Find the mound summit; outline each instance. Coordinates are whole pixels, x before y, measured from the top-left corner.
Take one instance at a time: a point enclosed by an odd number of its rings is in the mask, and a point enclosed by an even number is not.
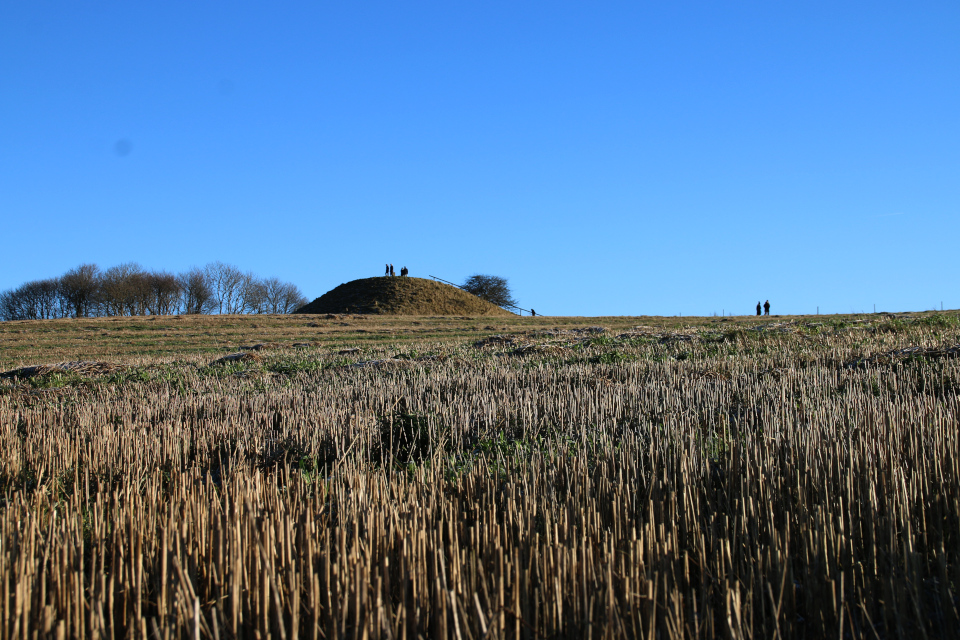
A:
[[[514,314],[456,287],[431,280],[408,277],[393,277],[386,276],[355,280],[342,284],[294,312],[302,314],[345,313],[424,316],[464,315],[481,316],[513,316]]]

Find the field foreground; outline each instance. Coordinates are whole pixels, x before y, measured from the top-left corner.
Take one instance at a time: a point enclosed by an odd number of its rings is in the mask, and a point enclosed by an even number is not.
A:
[[[858,638],[953,637],[960,626],[960,431],[960,319],[951,313],[792,318],[375,318],[348,316],[128,318],[0,323],[0,483],[4,504],[0,519],[0,637],[415,638]]]

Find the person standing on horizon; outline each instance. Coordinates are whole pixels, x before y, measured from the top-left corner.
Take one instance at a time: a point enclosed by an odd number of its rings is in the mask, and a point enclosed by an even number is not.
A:
[[[756,314],[757,316],[761,316],[761,304],[758,300],[758,302],[756,306]]]
[[[389,266],[389,274],[391,277],[395,276],[394,268],[392,264],[392,262]]]
[[[390,266],[388,262],[386,265],[385,277],[390,275]],[[759,307],[759,302],[758,305]]]
[[[769,316],[770,308],[770,304],[768,299],[764,304],[763,306],[764,310],[764,315]]]

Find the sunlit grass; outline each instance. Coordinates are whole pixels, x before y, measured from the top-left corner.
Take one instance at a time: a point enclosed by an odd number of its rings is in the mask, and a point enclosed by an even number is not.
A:
[[[960,326],[951,314],[784,319],[526,318],[466,319],[158,318],[127,327],[122,319],[0,324],[5,369],[80,360],[106,360],[103,376],[80,367],[0,378],[0,523],[3,533],[0,573],[11,588],[0,593],[4,635],[195,637],[496,637],[947,637],[956,626],[960,575],[960,441],[957,437]],[[345,335],[355,324],[384,333]]]

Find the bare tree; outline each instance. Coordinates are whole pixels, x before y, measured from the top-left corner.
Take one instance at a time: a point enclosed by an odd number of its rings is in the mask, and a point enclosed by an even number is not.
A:
[[[138,263],[130,262],[112,267],[103,272],[94,264],[82,265],[55,279],[28,282],[15,289],[0,293],[0,320],[39,319],[70,316],[83,317],[94,315],[167,315],[183,311],[190,314],[209,313],[239,314],[291,313],[308,302],[296,286],[276,278],[262,279],[251,273],[242,273],[234,266],[217,262],[176,275],[163,271],[147,272]]]
[[[177,276],[180,287],[184,312],[188,314],[200,314],[211,313],[216,307],[217,303],[213,289],[209,281],[205,270],[195,267]]]
[[[469,277],[460,288],[500,307],[516,307],[516,301],[512,296],[506,279],[498,276],[476,274]]]
[[[71,314],[75,317],[87,317],[95,310],[98,296],[100,271],[96,264],[85,264],[69,271],[60,277],[58,293],[61,299],[60,304],[69,309]]]
[[[240,287],[240,298],[238,305],[241,312],[249,314],[259,314],[266,313],[266,287],[264,282],[251,273],[246,273]]]
[[[266,301],[267,313],[278,314],[286,314],[291,313],[308,302],[299,289],[294,284],[281,281],[275,276],[264,281],[264,285],[266,290]]]
[[[151,272],[148,277],[151,293],[148,311],[153,315],[171,315],[179,311],[181,287],[177,277],[169,272]]]
[[[58,305],[58,281],[54,278],[41,280],[28,283],[28,287],[32,291],[31,298],[35,307],[38,319],[48,319],[64,317],[64,310]]]
[[[129,296],[127,300],[127,313],[131,316],[140,316],[152,314],[151,307],[153,303],[153,295],[152,278],[151,274],[145,271],[134,273],[128,278],[128,283]]]
[[[13,289],[0,292],[0,320],[7,321],[25,319],[20,317],[20,312],[19,301],[16,295],[16,290]]]
[[[63,317],[64,311],[59,304],[58,285],[58,279],[47,279],[28,282],[15,289],[0,293],[0,319],[5,320],[46,319]]]
[[[141,283],[137,282],[139,276],[144,273],[143,268],[135,262],[129,262],[106,269],[100,278],[99,294],[98,298],[101,313],[111,316],[128,315],[136,315],[142,306],[137,299],[141,292]]]
[[[206,275],[214,293],[217,305],[217,312],[221,314],[242,313],[241,289],[245,276],[237,267],[217,261],[207,265],[205,269]]]
[[[167,272],[147,272],[139,264],[131,262],[109,268],[101,275],[98,298],[101,313],[108,315],[168,315],[177,311],[180,305],[180,297],[181,285],[176,276]]]

